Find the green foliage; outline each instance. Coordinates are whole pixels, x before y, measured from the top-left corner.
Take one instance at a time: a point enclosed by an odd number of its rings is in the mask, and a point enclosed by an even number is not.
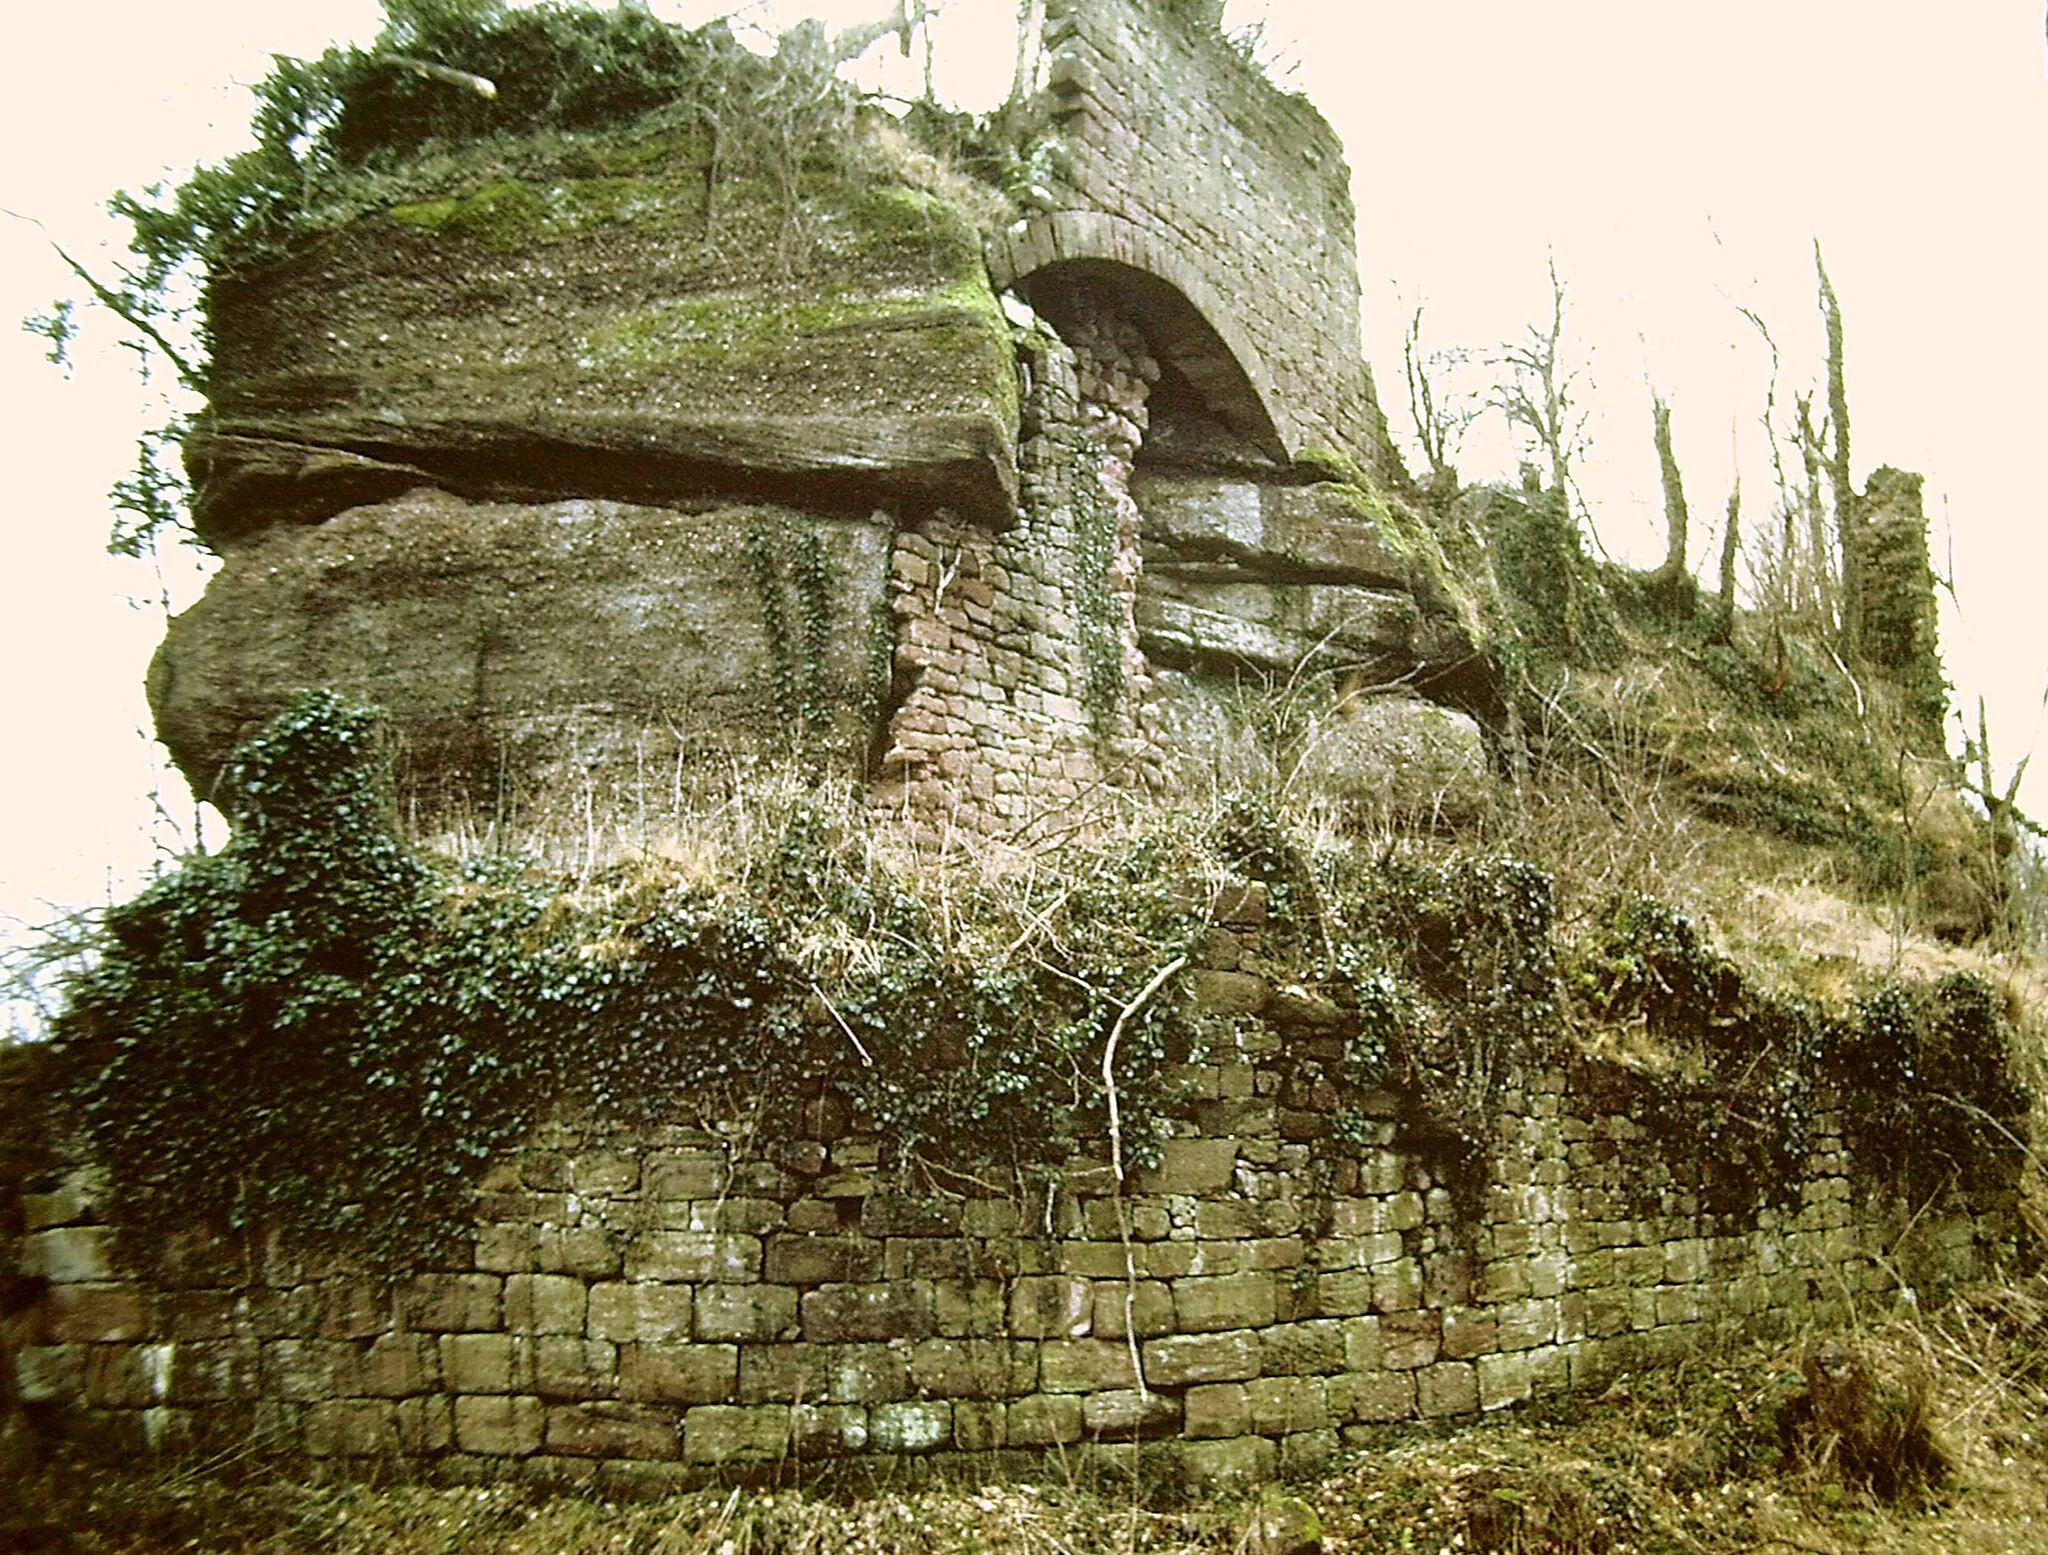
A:
[[[832,581],[821,534],[815,525],[784,516],[776,521],[759,520],[748,530],[745,547],[767,633],[774,670],[778,710],[793,730],[817,736],[830,730],[832,723],[828,659],[832,618]]]
[[[1997,994],[1978,978],[1958,974],[1930,986],[1888,984],[1846,1016],[1747,984],[1734,965],[1708,947],[1689,918],[1666,904],[1638,899],[1614,907],[1574,955],[1567,979],[1585,1018],[1611,1027],[1638,1019],[1662,1060],[1630,1077],[1628,1106],[1651,1132],[1695,1159],[1710,1203],[1737,1209],[1795,1190],[1824,1107],[1840,1106],[1855,1167],[1874,1182],[1923,1197],[1950,1184],[1975,1189],[2013,1181],[2028,1097],[2011,1075],[2010,1035]]]
[[[1157,966],[1189,947],[1201,927],[1172,834],[1083,858],[1036,932],[1057,936],[1059,964],[958,938],[956,915],[989,920],[989,902],[959,899],[942,912],[907,880],[845,867],[857,846],[816,807],[799,808],[740,898],[627,879],[595,906],[533,867],[497,859],[442,873],[404,851],[382,822],[372,717],[323,692],[305,696],[238,754],[227,775],[235,838],[109,914],[98,964],[76,981],[60,1034],[67,1092],[89,1153],[109,1169],[128,1255],[140,1261],[193,1222],[272,1227],[301,1247],[337,1238],[386,1268],[424,1258],[464,1225],[477,1170],[564,1104],[630,1123],[662,1120],[682,1097],[718,1118],[749,1119],[768,1137],[794,1130],[806,1100],[834,1091],[888,1142],[893,1164],[1012,1171],[1058,1161],[1106,1126],[1100,1055],[1109,1026]],[[1186,1059],[1191,1033],[1169,990],[1126,1024],[1117,1054],[1128,1149],[1145,1159],[1166,1094],[1165,1065]]]

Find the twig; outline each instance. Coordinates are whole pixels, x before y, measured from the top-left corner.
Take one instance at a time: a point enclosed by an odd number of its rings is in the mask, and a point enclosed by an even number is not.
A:
[[[135,308],[129,299],[105,285],[50,235],[45,224],[36,218],[8,209],[5,214],[37,226],[56,255],[93,293],[96,299],[125,322],[148,337],[172,365],[184,386],[196,390],[203,389],[203,377],[158,328]]]
[[[874,1068],[874,1060],[855,1031],[836,1008],[818,983],[814,980],[809,984],[813,993],[852,1043],[865,1067]]]
[[[1104,1051],[1102,1072],[1108,1103],[1114,1184],[1112,1202],[1126,1266],[1126,1288],[1123,1301],[1125,1336],[1134,1375],[1141,1398],[1149,1394],[1135,1328],[1135,1296],[1137,1277],[1127,1217],[1122,1196],[1125,1174],[1122,1154],[1119,1100],[1113,1073],[1114,1060],[1120,1038],[1128,1022],[1158,993],[1168,980],[1188,963],[1184,953],[1160,968],[1134,998],[1123,1007],[1112,1026]]]

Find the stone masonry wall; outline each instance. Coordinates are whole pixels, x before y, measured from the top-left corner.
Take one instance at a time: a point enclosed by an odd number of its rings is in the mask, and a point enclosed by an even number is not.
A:
[[[257,1239],[189,1237],[167,1250],[168,1277],[144,1285],[116,1268],[91,1173],[77,1170],[25,1195],[18,1261],[42,1297],[9,1320],[20,1399],[48,1427],[106,1434],[134,1448],[251,1442],[258,1450],[473,1479],[518,1476],[630,1492],[731,1477],[778,1477],[846,1459],[889,1472],[1028,1472],[1045,1450],[1130,1452],[1194,1485],[1230,1487],[1315,1468],[1383,1422],[1488,1411],[1814,1318],[1863,1293],[1966,1275],[2003,1229],[1944,1200],[1917,1217],[1867,1196],[1850,1172],[1839,1116],[1821,1115],[1792,1192],[1738,1207],[1704,1192],[1706,1164],[1604,1103],[1598,1077],[1550,1069],[1524,1073],[1502,1098],[1488,1182],[1464,1185],[1407,1125],[1399,1097],[1371,1097],[1337,1138],[1333,1006],[1252,973],[1263,901],[1250,892],[1225,905],[1191,989],[1216,1033],[1210,1056],[1181,1075],[1189,1096],[1161,1159],[1121,1187],[1104,1158],[1078,1158],[1050,1180],[919,1195],[882,1173],[883,1144],[828,1091],[808,1109],[802,1136],[754,1150],[739,1125],[679,1125],[627,1134],[585,1121],[548,1127],[479,1183],[473,1229],[445,1264],[384,1283],[343,1262],[296,1261]]]
[[[1066,208],[1021,224],[993,246],[993,267],[1001,284],[1056,260],[1095,257],[1136,264],[1175,284],[1212,325],[1224,332],[1259,388],[1288,455],[1318,445],[1340,449],[1371,465],[1386,455],[1386,432],[1360,348],[1354,212],[1341,142],[1307,98],[1279,90],[1225,41],[1215,22],[1160,0],[1047,0],[1044,29],[1056,199]],[[1062,214],[1107,218],[1062,222]]]
[[[1014,526],[1000,533],[942,514],[898,533],[892,558],[892,602],[897,621],[894,700],[875,804],[902,809],[933,826],[1015,836],[1027,828],[1071,818],[1105,782],[1156,790],[1164,781],[1162,755],[1149,729],[1149,672],[1135,626],[1141,517],[1130,493],[1131,468],[1144,431],[1147,382],[1142,340],[1107,312],[1075,333],[1073,347],[1042,331],[1025,354],[1030,383],[1025,397],[1020,511]]]

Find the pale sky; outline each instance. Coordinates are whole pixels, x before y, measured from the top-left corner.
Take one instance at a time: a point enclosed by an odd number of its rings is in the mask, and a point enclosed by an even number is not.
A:
[[[1780,402],[1815,379],[1820,349],[1810,246],[1819,237],[1844,309],[1856,478],[1883,462],[1923,472],[1940,567],[1951,544],[1960,610],[1944,618],[1946,661],[1965,706],[1986,694],[2002,765],[2038,743],[2048,667],[2048,496],[2032,469],[2048,418],[2048,99],[2041,0],[1728,0],[1702,8],[1616,0],[1233,1],[1233,22],[1265,19],[1268,46],[1346,140],[1359,210],[1366,350],[1396,432],[1406,431],[1399,344],[1410,307],[1424,298],[1433,343],[1483,349],[1517,333],[1547,308],[1546,255],[1569,284],[1569,337],[1588,350],[1593,456],[1581,471],[1600,533],[1617,555],[1653,558],[1659,505],[1645,374],[1671,401],[1703,569],[1738,448],[1748,512],[1760,514],[1770,489],[1760,415],[1769,363],[1738,302],[1766,317],[1786,354]],[[175,833],[153,823],[152,788],[189,838],[190,802],[156,765],[140,683],[162,625],[160,592],[189,603],[198,576],[175,558],[167,574],[103,557],[107,486],[127,468],[145,402],[105,329],[89,332],[68,379],[10,322],[79,290],[27,224],[0,217],[0,383],[12,493],[0,579],[0,712],[14,759],[0,765],[0,925],[131,891]],[[12,8],[0,105],[0,207],[34,217],[87,260],[121,240],[99,202],[239,148],[255,81],[274,52],[303,55],[376,31],[374,0],[105,0],[84,13],[43,5]],[[1010,81],[1014,0],[951,0],[940,20],[939,86],[968,107],[990,106]],[[883,12],[884,0],[746,6],[743,19],[771,27],[814,11],[838,26]],[[1515,451],[1496,433],[1475,438],[1461,466],[1469,479],[1511,473]],[[656,12],[693,23],[732,5],[656,0]],[[2048,754],[2022,797],[2048,815]]]

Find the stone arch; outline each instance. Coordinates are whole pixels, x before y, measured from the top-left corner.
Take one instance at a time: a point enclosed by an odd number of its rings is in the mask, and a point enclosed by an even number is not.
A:
[[[1042,214],[1016,224],[989,242],[988,257],[992,280],[999,290],[1015,290],[1037,306],[1060,278],[1075,280],[1107,292],[1145,333],[1161,360],[1185,380],[1215,420],[1273,460],[1287,462],[1295,444],[1262,357],[1190,253],[1176,241],[1104,212],[1069,210]]]

